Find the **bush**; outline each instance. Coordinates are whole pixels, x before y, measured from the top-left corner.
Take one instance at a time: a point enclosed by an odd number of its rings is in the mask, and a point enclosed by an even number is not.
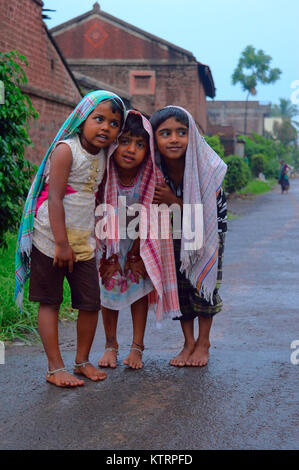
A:
[[[287,146],[281,142],[277,141],[270,137],[261,136],[254,132],[250,137],[246,136],[241,137],[245,140],[245,154],[249,161],[249,165],[252,169],[252,164],[251,160],[254,155],[262,155],[266,158],[265,164],[264,173],[267,178],[277,178],[279,170],[279,162],[281,158],[296,168],[299,168],[299,164],[298,149],[293,146]]]
[[[274,158],[270,159],[266,159],[266,161],[264,173],[267,179],[272,178],[273,178],[277,179],[279,172],[280,165],[278,160]]]
[[[0,104],[0,245],[5,246],[5,232],[15,230],[20,220],[24,201],[29,189],[32,176],[35,170],[34,166],[29,162],[24,159],[25,147],[32,143],[28,135],[28,121],[32,118],[37,118],[38,114],[34,109],[29,98],[22,93],[19,86],[27,82],[26,76],[24,71],[17,61],[23,64],[28,65],[26,58],[15,51],[4,53],[0,53],[0,80],[4,85],[5,99],[4,104]]]
[[[261,173],[265,173],[265,170],[267,162],[267,158],[262,154],[256,154],[251,156],[251,169],[254,176],[258,176],[260,172]]]
[[[216,136],[206,136],[204,137],[209,146],[223,159],[224,157],[224,146],[221,144],[220,139],[218,135],[214,135]]]
[[[224,160],[228,167],[226,175],[224,181],[224,190],[229,193],[235,192],[243,188],[249,181],[251,177],[251,173],[248,165],[244,162],[243,158],[237,155],[232,155],[225,158]]]

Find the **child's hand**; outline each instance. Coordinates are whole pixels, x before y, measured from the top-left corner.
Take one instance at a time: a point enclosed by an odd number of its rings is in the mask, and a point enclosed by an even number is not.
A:
[[[76,262],[76,256],[73,250],[69,244],[64,244],[66,245],[56,245],[55,250],[53,263],[53,267],[58,266],[59,268],[63,267],[68,266],[69,272],[72,273],[73,271],[73,263]]]
[[[102,282],[103,286],[104,285],[110,281],[110,280],[116,272],[119,272],[121,276],[122,274],[122,270],[120,265],[118,261],[117,261],[113,264],[109,264],[101,263],[99,271],[101,276]]]
[[[140,259],[140,260],[132,262],[133,261],[126,261],[124,270],[125,274],[127,274],[129,270],[130,270],[137,284],[139,284],[139,279],[140,275],[144,280],[147,276],[147,273],[142,259]]]
[[[178,203],[178,199],[173,192],[169,186],[164,181],[163,183],[157,184],[155,188],[154,198],[153,199],[153,203],[156,204],[166,203],[168,206],[174,203]]]

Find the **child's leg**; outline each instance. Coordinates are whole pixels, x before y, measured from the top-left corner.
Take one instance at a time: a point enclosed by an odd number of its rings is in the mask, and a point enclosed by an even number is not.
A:
[[[180,353],[169,361],[171,365],[181,367],[185,366],[189,358],[193,351],[195,346],[194,329],[194,319],[190,320],[180,320],[182,330],[185,338],[184,346]]]
[[[102,307],[102,316],[106,339],[106,344],[105,346],[106,350],[104,354],[98,362],[98,366],[105,367],[115,368],[117,364],[117,356],[118,348],[117,335],[117,331],[118,311]]]
[[[127,358],[122,362],[127,365],[133,369],[140,369],[143,367],[142,358],[142,352],[144,349],[144,344],[143,342],[146,324],[147,319],[148,307],[148,300],[147,295],[139,299],[131,305],[131,310],[133,326],[133,338],[131,350]]]
[[[199,316],[199,335],[195,345],[194,351],[189,358],[186,363],[187,366],[204,366],[208,363],[210,343],[209,336],[213,318],[206,318],[202,316]]]
[[[107,377],[106,373],[100,371],[89,362],[89,355],[92,344],[94,337],[97,325],[98,317],[98,311],[89,311],[79,310],[79,314],[77,322],[77,352],[75,362],[76,364],[87,363],[81,366],[75,366],[75,372],[81,374],[94,381],[103,380]]]
[[[58,340],[58,320],[59,306],[45,304],[41,303],[39,308],[38,317],[38,329],[48,360],[48,370],[51,371],[64,368],[64,363],[61,356]],[[46,379],[49,382],[61,387],[70,386],[76,386],[83,385],[85,381],[77,379],[77,378],[65,371],[60,371],[50,375],[47,374]]]

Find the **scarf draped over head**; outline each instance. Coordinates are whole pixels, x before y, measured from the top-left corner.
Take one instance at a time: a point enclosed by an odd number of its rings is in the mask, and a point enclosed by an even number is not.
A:
[[[49,148],[40,166],[29,191],[24,208],[21,223],[18,234],[15,263],[15,299],[20,308],[22,308],[24,285],[30,274],[30,267],[32,244],[32,240],[35,210],[38,197],[43,188],[45,180],[45,169],[47,160],[53,149],[58,141],[67,139],[77,133],[79,127],[86,119],[92,111],[101,101],[109,99],[117,99],[122,106],[123,118],[125,118],[126,109],[124,104],[118,96],[111,92],[103,90],[97,90],[88,94],[82,99],[74,110],[69,116],[59,130],[55,138]]]
[[[223,160],[219,157],[200,134],[193,118],[190,113],[181,107],[171,106],[179,109],[185,112],[188,117],[189,123],[189,136],[185,159],[185,166],[183,184],[183,201],[184,205],[202,205],[202,210],[195,215],[201,219],[196,221],[202,230],[202,246],[194,249],[186,249],[186,246],[190,246],[189,241],[189,236],[184,225],[182,231],[180,259],[181,263],[180,271],[185,273],[186,277],[190,280],[191,284],[203,295],[206,300],[211,301],[216,284],[217,276],[218,246],[217,208],[216,197],[219,191],[226,172],[227,167]],[[156,150],[156,161],[159,167],[161,163],[161,155]]]
[[[133,113],[141,117],[143,126],[149,135],[149,155],[143,163],[139,192],[140,196],[139,202],[142,206],[139,222],[140,244],[140,255],[144,263],[147,273],[153,284],[154,290],[148,295],[149,307],[155,309],[156,317],[158,324],[165,318],[173,318],[181,315],[178,296],[173,246],[170,227],[169,210],[165,207],[161,212],[160,223],[161,233],[170,234],[166,237],[152,237],[151,224],[157,227],[159,220],[155,212],[150,210],[152,203],[156,184],[165,181],[161,172],[156,166],[154,159],[154,147],[152,127],[148,120],[138,112],[131,110],[126,115]],[[117,146],[113,144],[109,147],[106,182],[104,192],[103,203],[111,205],[115,210],[112,218],[109,213],[106,220],[107,224],[107,233],[114,235],[104,240],[107,258],[119,252],[119,235],[117,214],[118,210],[117,171],[112,156]]]

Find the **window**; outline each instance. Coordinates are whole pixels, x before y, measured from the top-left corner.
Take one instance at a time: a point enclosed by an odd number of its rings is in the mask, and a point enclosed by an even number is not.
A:
[[[132,95],[136,95],[140,94],[144,95],[149,94],[155,94],[155,71],[134,70],[130,72],[130,92]]]

